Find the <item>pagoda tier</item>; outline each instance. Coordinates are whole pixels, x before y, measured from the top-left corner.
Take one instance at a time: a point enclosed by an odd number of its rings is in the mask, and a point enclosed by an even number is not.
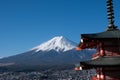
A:
[[[93,55],[93,57],[102,55],[107,56],[120,56],[120,30],[114,30],[112,31],[107,31],[99,33],[93,34],[82,34],[81,37],[81,41],[77,48],[75,49],[80,50],[87,48],[96,48],[97,49],[97,53]]]
[[[94,60],[87,61],[81,62],[80,61],[80,65],[81,65],[83,69],[88,69],[95,68],[97,72],[97,75],[92,77],[92,80],[120,80],[120,57],[114,57],[110,56],[112,57],[100,57]]]
[[[119,68],[120,69],[120,57],[116,56],[117,57],[107,56],[102,56],[104,57],[100,57],[98,58],[93,60],[85,61],[80,62],[80,66],[82,67],[81,70],[84,69],[98,68],[103,67],[107,69],[109,68],[107,67],[112,68],[118,69]],[[119,71],[120,71],[120,70],[119,70]]]

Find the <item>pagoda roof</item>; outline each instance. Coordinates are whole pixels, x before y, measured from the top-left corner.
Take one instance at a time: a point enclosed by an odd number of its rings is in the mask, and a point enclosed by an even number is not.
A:
[[[118,57],[108,56],[110,57],[103,56],[105,57],[100,57],[96,59],[87,61],[80,62],[81,65],[88,67],[88,66],[91,67],[118,67],[119,66],[120,68],[120,56]]]
[[[112,30],[110,31],[106,31],[98,33],[90,34],[81,34],[82,37],[85,38],[98,39],[102,39],[107,38],[107,39],[120,38],[120,30]]]

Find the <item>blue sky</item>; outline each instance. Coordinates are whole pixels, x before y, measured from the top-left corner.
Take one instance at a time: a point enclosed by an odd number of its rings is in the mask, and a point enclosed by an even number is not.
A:
[[[93,33],[98,32],[105,31],[106,28],[108,23],[107,17],[106,6],[106,0],[0,0],[0,48],[0,57],[4,57],[13,55],[21,53],[26,51],[56,36],[60,36],[60,35],[64,36],[73,41],[79,43],[80,39],[80,34],[85,33]],[[115,17],[115,24],[120,27],[120,0],[112,0],[114,1]]]

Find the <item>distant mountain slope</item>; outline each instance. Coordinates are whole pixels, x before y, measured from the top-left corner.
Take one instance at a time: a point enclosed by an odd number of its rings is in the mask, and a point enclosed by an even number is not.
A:
[[[54,38],[34,48],[27,52],[20,54],[12,56],[6,58],[0,59],[0,64],[4,65],[6,64],[17,65],[26,66],[24,65],[30,66],[37,65],[42,66],[44,65],[48,66],[53,65],[63,65],[72,64],[79,63],[79,61],[84,60],[90,59],[90,55],[93,53],[95,53],[95,50],[88,50],[76,51],[75,49],[76,45],[77,44],[61,36],[57,36],[59,37],[54,37]]]

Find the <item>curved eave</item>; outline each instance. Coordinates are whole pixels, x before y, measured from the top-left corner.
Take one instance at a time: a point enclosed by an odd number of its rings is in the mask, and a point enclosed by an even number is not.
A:
[[[118,38],[116,39],[120,38],[120,30],[114,30],[112,31],[107,31],[98,33],[90,34],[81,34],[81,37],[85,38],[98,39],[114,39]]]
[[[100,57],[94,60],[92,60],[80,62],[81,65],[85,67],[96,67],[94,68],[99,67],[120,67],[120,57]]]

